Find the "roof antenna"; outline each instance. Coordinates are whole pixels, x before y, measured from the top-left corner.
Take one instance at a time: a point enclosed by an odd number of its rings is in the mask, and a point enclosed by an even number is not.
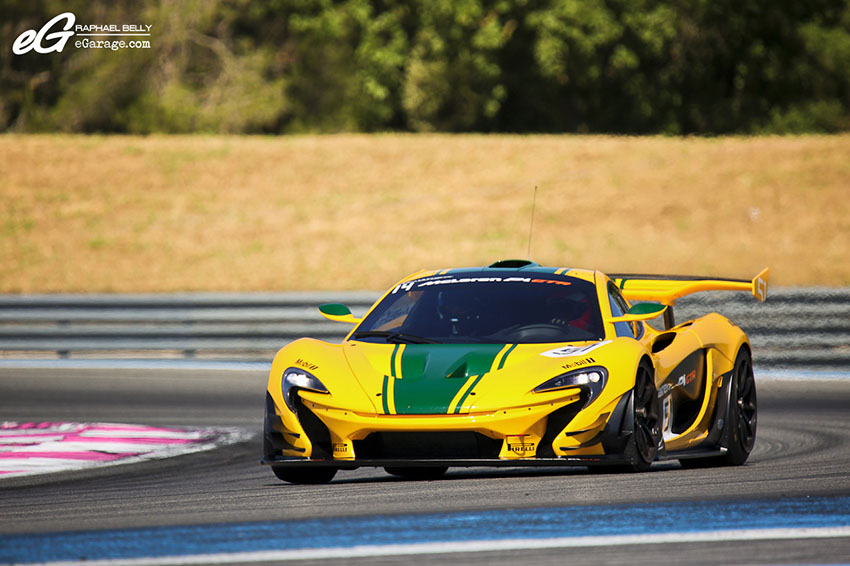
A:
[[[532,236],[534,220],[534,215],[536,206],[537,184],[534,188],[533,205],[532,203],[531,218],[528,239],[527,258],[531,261],[531,248]]]

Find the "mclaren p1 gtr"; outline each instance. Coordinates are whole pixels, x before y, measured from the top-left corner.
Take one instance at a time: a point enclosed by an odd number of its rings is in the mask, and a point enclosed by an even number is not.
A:
[[[691,293],[713,290],[748,291],[761,302],[767,297],[768,270],[750,280],[640,275],[606,275],[598,271],[545,267],[526,260],[504,260],[485,267],[421,272],[408,276],[386,292],[361,319],[342,304],[325,304],[318,308],[327,319],[355,325],[339,345],[303,337],[283,347],[273,359],[266,396],[263,464],[270,465],[277,478],[294,483],[325,483],[339,471],[365,466],[382,467],[390,474],[412,479],[437,479],[451,466],[600,466],[614,470],[645,471],[656,461],[676,459],[685,467],[744,464],[754,445],[757,422],[757,401],[750,344],[744,331],[716,312],[677,324],[672,313],[676,300]]]

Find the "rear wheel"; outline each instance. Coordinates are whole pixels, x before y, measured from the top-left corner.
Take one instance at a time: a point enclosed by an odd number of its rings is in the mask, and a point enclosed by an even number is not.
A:
[[[754,446],[757,426],[757,397],[751,356],[747,348],[742,348],[737,355],[732,377],[729,406],[727,411],[724,435],[727,452],[721,456],[707,458],[680,460],[681,466],[688,468],[693,468],[715,466],[737,466],[745,463]]]
[[[741,465],[746,462],[754,446],[757,426],[757,401],[756,388],[752,365],[751,356],[747,350],[742,349],[737,358],[735,368],[735,380],[732,385],[732,396],[733,402],[731,407],[728,421],[729,431],[727,439],[727,453],[724,457],[724,465]]]
[[[337,468],[332,467],[292,468],[276,466],[271,468],[278,479],[291,483],[298,484],[322,484],[330,482],[337,473]]]
[[[627,443],[624,454],[629,463],[624,465],[610,466],[601,467],[602,471],[613,472],[639,472],[648,470],[658,455],[658,450],[661,443],[660,410],[652,367],[644,361],[638,368],[635,381],[635,385],[631,393],[633,397],[633,406],[630,417],[633,431]]]
[[[384,467],[385,471],[390,474],[399,477],[410,480],[416,480],[423,481],[440,479],[447,471],[448,467]]]

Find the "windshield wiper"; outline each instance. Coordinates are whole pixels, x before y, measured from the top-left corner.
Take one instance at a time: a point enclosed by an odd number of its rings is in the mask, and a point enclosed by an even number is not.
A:
[[[394,343],[430,344],[439,344],[439,341],[424,337],[399,332],[387,331],[380,331],[370,330],[368,331],[361,331],[357,332],[352,335],[353,339],[373,337],[380,337],[385,338],[387,342]]]

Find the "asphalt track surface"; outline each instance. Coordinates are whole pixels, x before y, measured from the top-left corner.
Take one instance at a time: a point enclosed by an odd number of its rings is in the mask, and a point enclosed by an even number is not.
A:
[[[640,521],[656,504],[668,509],[711,508],[714,504],[754,509],[753,524],[758,527],[772,508],[790,502],[804,510],[807,498],[826,506],[850,507],[850,380],[757,380],[760,412],[757,445],[747,465],[737,468],[683,470],[674,462],[658,464],[645,474],[601,474],[580,468],[546,469],[451,469],[442,481],[406,482],[372,468],[340,472],[331,485],[299,486],[278,482],[269,469],[259,465],[260,431],[266,376],[262,371],[23,369],[1,368],[0,373],[0,419],[16,421],[68,421],[236,427],[256,433],[252,440],[208,452],[157,461],[69,473],[0,480],[0,535],[93,532],[110,530],[252,524],[273,521],[309,520],[319,527],[364,519],[379,520],[420,515],[480,512],[487,516],[523,516],[524,510],[575,508],[585,513],[622,511],[621,523]],[[850,563],[850,535],[737,541],[666,540],[577,548],[531,548],[457,553],[323,558],[308,564],[515,564],[521,560],[537,564],[719,564],[748,563],[771,564]]]

